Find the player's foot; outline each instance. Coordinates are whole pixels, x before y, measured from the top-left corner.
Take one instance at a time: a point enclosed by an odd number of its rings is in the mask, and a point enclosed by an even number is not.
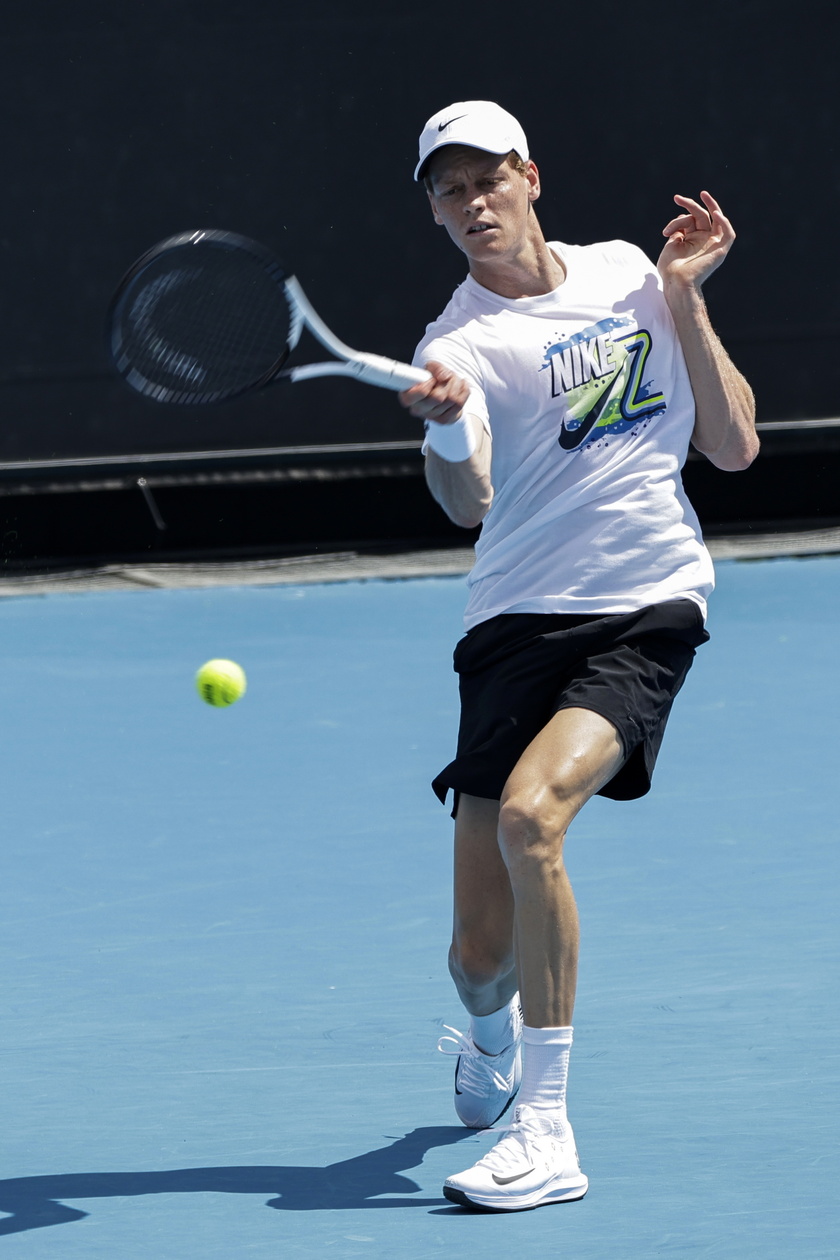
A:
[[[513,1007],[512,1043],[498,1054],[492,1055],[483,1053],[468,1034],[446,1026],[452,1036],[441,1037],[437,1046],[441,1052],[458,1056],[455,1073],[455,1110],[462,1123],[468,1127],[478,1129],[491,1127],[505,1112],[513,1100],[519,1088],[522,1070],[521,1056],[522,1016],[517,1002]]]
[[[516,1107],[514,1121],[507,1133],[488,1153],[472,1167],[447,1179],[443,1188],[444,1197],[455,1203],[493,1211],[521,1211],[547,1204],[580,1199],[588,1192],[588,1178],[581,1173],[572,1129],[567,1121],[545,1115],[526,1105]]]

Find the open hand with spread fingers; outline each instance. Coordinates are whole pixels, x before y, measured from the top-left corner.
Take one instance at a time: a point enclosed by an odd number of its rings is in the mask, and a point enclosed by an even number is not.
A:
[[[684,196],[676,195],[673,200],[683,209],[683,213],[672,219],[662,231],[667,240],[658,260],[657,266],[666,288],[672,284],[700,288],[707,278],[722,263],[735,239],[735,232],[715,199],[706,190],[700,193],[703,204]]]

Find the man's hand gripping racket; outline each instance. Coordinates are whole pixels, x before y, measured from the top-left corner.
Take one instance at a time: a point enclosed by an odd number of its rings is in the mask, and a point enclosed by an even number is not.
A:
[[[265,247],[237,234],[218,231],[197,231],[168,238],[140,257],[124,276],[111,303],[108,334],[110,351],[118,371],[135,390],[157,401],[180,404],[204,404],[232,398],[280,379],[298,381],[326,375],[343,375],[399,392],[431,379],[427,371],[380,356],[352,350],[336,337],[314,310],[297,281]],[[299,341],[305,326],[337,360],[284,369],[284,365]]]

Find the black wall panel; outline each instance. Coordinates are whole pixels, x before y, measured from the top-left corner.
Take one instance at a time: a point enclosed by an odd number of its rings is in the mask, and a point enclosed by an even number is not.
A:
[[[546,234],[577,242],[624,236],[656,255],[674,192],[713,191],[740,234],[733,254],[708,286],[709,307],[734,357],[755,383],[761,420],[839,415],[840,373],[834,342],[840,328],[840,289],[833,225],[840,186],[836,73],[840,10],[829,4],[710,0],[702,6],[532,3],[525,11],[495,0],[467,5],[434,1],[397,10],[369,0],[302,5],[284,0],[154,0],[116,5],[99,0],[35,0],[5,13],[0,58],[4,94],[2,255],[4,334],[0,342],[0,462],[336,442],[406,440],[417,432],[389,395],[347,381],[316,382],[198,413],[156,406],[134,397],[109,373],[102,342],[103,318],[114,283],[135,255],[164,235],[193,226],[227,227],[259,237],[293,262],[316,307],[350,343],[404,358],[462,276],[461,260],[429,217],[423,194],[411,181],[418,132],[427,115],[454,99],[494,97],[522,118],[543,178],[540,212]]]

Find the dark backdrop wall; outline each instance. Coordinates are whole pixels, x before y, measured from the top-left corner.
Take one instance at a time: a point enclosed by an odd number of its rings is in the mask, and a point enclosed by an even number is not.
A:
[[[379,0],[294,4],[286,0],[125,0],[36,0],[7,9],[2,39],[4,211],[2,237],[4,335],[0,344],[0,462],[163,451],[399,440],[418,436],[391,396],[351,382],[317,382],[200,412],[158,407],[135,397],[110,374],[103,347],[103,318],[114,283],[135,255],[165,235],[191,227],[224,227],[257,236],[290,260],[323,317],[352,344],[404,358],[463,274],[461,260],[428,215],[424,195],[411,181],[418,132],[427,115],[455,99],[495,98],[522,118],[544,181],[540,213],[547,234],[575,242],[624,236],[656,256],[675,192],[713,191],[735,224],[739,240],[728,262],[708,284],[708,304],[734,358],[755,383],[761,420],[838,415],[840,294],[834,224],[839,193],[836,71],[840,10],[828,4],[708,0],[702,5],[532,3],[526,10],[498,0],[388,8]]]

